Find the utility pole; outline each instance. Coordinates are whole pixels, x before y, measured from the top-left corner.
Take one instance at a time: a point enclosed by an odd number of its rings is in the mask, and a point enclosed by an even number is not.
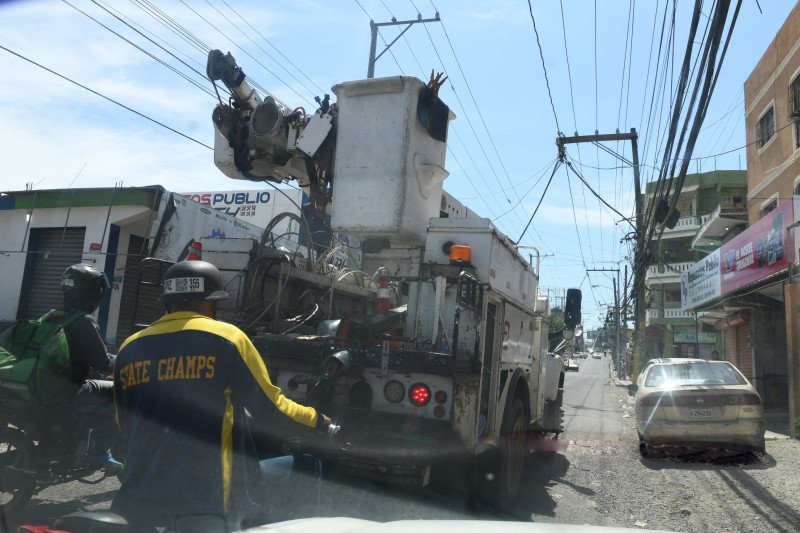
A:
[[[628,266],[626,263],[624,270],[624,289],[622,301],[623,301],[623,322],[625,334],[625,344],[627,345],[628,338],[627,333],[628,307],[629,303]],[[624,352],[624,359],[625,363],[624,368],[624,373],[623,377],[627,377],[628,370],[627,367],[627,348]]]
[[[641,192],[639,155],[638,150],[638,135],[635,128],[631,128],[629,133],[600,134],[568,137],[556,137],[556,143],[561,152],[565,144],[592,143],[615,156],[621,161],[631,166],[633,170],[635,201],[635,246],[633,268],[634,314],[634,325],[633,380],[638,376],[639,358],[643,348],[644,317],[645,309],[645,287],[644,281],[646,270],[646,255],[647,245],[644,241],[643,198]],[[631,141],[631,162],[619,154],[599,143],[605,141],[627,141]]]
[[[394,16],[390,22],[375,23],[374,21],[370,21],[371,36],[370,51],[367,78],[374,78],[374,72],[375,62],[407,31],[416,23],[420,23],[437,22],[441,20],[437,11],[435,17],[430,19],[423,19],[419,13],[417,19],[401,21],[397,21]],[[378,31],[379,27],[402,25],[408,24],[395,39],[387,45],[381,53],[376,56],[377,41]]]
[[[620,354],[620,331],[619,308],[618,279],[612,277],[615,304],[614,313],[615,339],[615,358],[618,375],[624,372]]]
[[[643,198],[641,193],[640,172],[638,149],[638,136],[634,136],[631,140],[632,157],[634,180],[635,204],[635,237],[633,283],[634,299],[634,341],[632,378],[634,382],[638,377],[640,356],[643,349],[645,302],[645,269],[647,268],[644,251],[648,246],[644,241]],[[630,131],[635,134],[635,128]]]

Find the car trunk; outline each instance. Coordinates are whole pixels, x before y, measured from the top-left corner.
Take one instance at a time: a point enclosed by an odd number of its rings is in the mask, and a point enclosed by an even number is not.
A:
[[[751,394],[750,389],[747,385],[720,385],[716,386],[692,386],[665,391],[659,404],[666,420],[673,422],[715,422],[736,421],[740,416],[740,405],[742,397]]]

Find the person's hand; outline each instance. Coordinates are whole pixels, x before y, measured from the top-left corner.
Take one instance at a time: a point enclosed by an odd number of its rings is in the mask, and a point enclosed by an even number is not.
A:
[[[324,414],[320,414],[320,415],[322,419],[322,429],[326,429],[330,426],[332,422],[330,418]]]

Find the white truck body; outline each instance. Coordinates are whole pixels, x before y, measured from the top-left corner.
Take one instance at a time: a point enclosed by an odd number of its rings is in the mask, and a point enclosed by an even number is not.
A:
[[[243,278],[277,307],[268,324],[253,336],[277,382],[289,397],[327,409],[342,423],[344,436],[333,447],[310,441],[293,441],[297,448],[325,455],[354,472],[398,480],[429,477],[431,463],[477,454],[496,447],[520,460],[526,453],[519,431],[560,432],[559,420],[549,416],[547,406],[556,406],[565,368],[560,358],[549,354],[548,299],[538,294],[538,275],[508,238],[442,190],[448,121],[456,118],[437,97],[437,87],[406,76],[350,81],[334,86],[337,104],[323,105],[311,118],[288,115],[271,130],[269,144],[262,140],[249,145],[234,133],[254,126],[247,121],[264,105],[239,97],[238,108],[217,108],[214,114],[218,136],[228,135],[217,160],[227,160],[226,175],[251,179],[255,170],[273,168],[272,175],[285,176],[303,167],[310,171],[295,178],[314,195],[332,175],[331,229],[359,238],[362,263],[359,272],[334,273],[338,286],[312,264],[309,273],[285,264],[274,270],[258,267],[259,280]],[[298,299],[326,288],[308,319],[323,312],[326,319],[315,336],[299,335],[295,325],[281,332],[282,307],[292,307],[294,294]],[[306,127],[316,130],[323,117],[327,139],[315,134],[314,149],[309,152],[296,144]],[[341,362],[339,374],[315,386],[320,361],[326,366],[333,358]],[[519,487],[520,472],[504,472],[504,492],[510,495]],[[450,251],[453,245],[471,248],[471,260],[451,262]],[[234,98],[247,92],[240,85],[229,85]],[[362,285],[348,290],[340,285],[344,280]],[[233,154],[238,154],[240,167],[232,168]],[[274,136],[274,132],[288,131],[286,140]],[[272,256],[261,253],[255,263]]]

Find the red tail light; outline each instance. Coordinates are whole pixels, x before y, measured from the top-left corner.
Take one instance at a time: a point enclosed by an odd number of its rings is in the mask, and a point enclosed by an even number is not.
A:
[[[440,390],[436,393],[434,397],[435,401],[439,404],[443,404],[447,402],[448,397],[446,392]]]
[[[754,394],[745,394],[740,396],[740,405],[761,405],[762,403],[761,399],[758,395]]]
[[[430,389],[427,385],[420,383],[411,386],[409,393],[409,399],[412,404],[418,407],[424,406],[428,404],[431,398],[431,393]]]

